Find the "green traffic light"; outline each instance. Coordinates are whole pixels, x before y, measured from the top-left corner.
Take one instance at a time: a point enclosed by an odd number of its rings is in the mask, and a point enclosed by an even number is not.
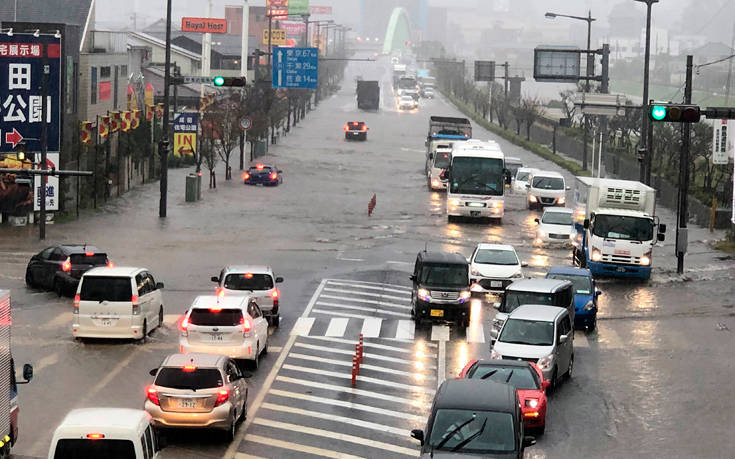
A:
[[[654,120],[659,121],[665,119],[667,114],[667,110],[665,106],[656,105],[658,106],[652,106],[651,116]]]
[[[222,76],[217,76],[213,78],[213,84],[216,86],[223,86],[225,83],[225,78]]]

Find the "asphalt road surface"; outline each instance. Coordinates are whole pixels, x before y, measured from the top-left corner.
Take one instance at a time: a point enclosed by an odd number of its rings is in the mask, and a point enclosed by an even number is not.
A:
[[[442,99],[422,100],[417,111],[398,112],[389,83],[388,62],[351,64],[340,92],[326,100],[273,149],[267,159],[283,169],[284,183],[277,188],[247,187],[237,179],[225,183],[221,166],[217,190],[206,190],[198,203],[184,203],[184,170],[171,171],[168,219],[158,220],[158,183],[143,186],[74,222],[48,226],[48,242],[88,242],[106,251],[117,265],[145,266],[164,284],[165,325],[143,343],[99,341],[74,342],[71,335],[72,300],[27,289],[22,281],[28,258],[47,245],[37,241],[33,228],[4,228],[0,241],[0,285],[13,293],[13,350],[17,366],[31,361],[37,373],[30,385],[20,386],[21,434],[14,452],[17,457],[45,457],[54,428],[71,408],[96,406],[142,407],[150,371],[178,347],[177,321],[198,294],[214,292],[210,277],[227,264],[269,264],[285,281],[281,286],[282,323],[270,336],[270,351],[250,380],[249,414],[232,445],[210,432],[175,432],[163,458],[418,457],[418,444],[408,436],[411,429],[423,427],[434,390],[443,379],[455,377],[467,359],[489,357],[489,327],[494,311],[488,303],[474,302],[469,329],[444,326],[416,329],[409,315],[409,274],[418,251],[424,248],[470,253],[477,242],[512,243],[528,266],[525,276],[541,276],[549,266],[571,264],[568,248],[535,248],[532,244],[535,213],[525,209],[523,195],[507,196],[503,223],[446,223],[444,194],[428,191],[423,173],[424,143],[429,115],[457,116],[458,112]],[[733,457],[727,444],[735,411],[734,320],[733,260],[708,248],[709,232],[697,227],[691,231],[686,276],[676,275],[671,230],[667,243],[654,250],[654,274],[650,282],[602,280],[598,329],[590,334],[575,332],[575,376],[550,397],[546,434],[525,453],[529,458]],[[356,111],[354,77],[382,78],[382,107],[378,113]],[[558,170],[556,166],[498,138],[504,152],[536,167]],[[345,142],[343,126],[348,119],[366,121],[370,129],[367,142]],[[352,358],[360,332],[365,340],[364,357],[356,388],[350,386]],[[663,222],[673,229],[674,217],[668,209],[658,209]],[[366,212],[373,193],[378,202],[371,218]],[[495,137],[475,126],[476,138],[490,139]]]

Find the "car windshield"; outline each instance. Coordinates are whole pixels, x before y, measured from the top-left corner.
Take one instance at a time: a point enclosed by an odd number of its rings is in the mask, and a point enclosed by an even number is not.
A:
[[[654,227],[652,220],[647,218],[610,215],[596,215],[594,219],[594,224],[592,228],[592,233],[596,236],[604,238],[640,241],[649,241],[653,239]]]
[[[564,179],[557,177],[534,177],[532,185],[534,188],[550,190],[564,190]]]
[[[519,264],[517,256],[513,250],[493,249],[481,249],[477,251],[474,259],[474,263],[498,265],[515,265]]]
[[[542,217],[541,222],[546,224],[563,225],[572,225],[572,217],[571,213],[563,212],[545,211]]]
[[[53,457],[56,459],[85,459],[94,458],[117,459],[136,459],[136,454],[134,445],[131,440],[115,439],[98,439],[92,440],[85,438],[67,438],[58,440]]]
[[[80,300],[85,301],[109,301],[114,302],[131,301],[132,295],[131,279],[126,277],[88,276],[84,276],[80,293]]]
[[[575,294],[590,294],[592,290],[591,279],[586,276],[551,273],[545,277],[552,279],[567,280],[572,282]]]
[[[451,183],[450,192],[455,194],[487,195],[492,196],[502,196],[504,192],[504,183],[503,160],[499,158],[467,157],[455,157],[452,162],[451,175]]]
[[[224,288],[231,290],[241,290],[245,291],[266,290],[273,288],[273,278],[268,274],[246,273],[234,273],[226,275],[224,283]]]
[[[466,265],[457,264],[425,263],[421,271],[420,283],[424,285],[431,285],[447,287],[465,287],[469,285],[468,270]]]
[[[513,319],[511,318],[505,322],[497,341],[512,344],[519,344],[539,346],[551,346],[554,342],[554,323],[547,321],[540,321]]]
[[[515,176],[517,172],[522,166],[522,164],[509,162],[506,162],[506,167],[510,172],[512,176]]]
[[[540,382],[536,373],[533,369],[528,366],[524,367],[510,366],[486,365],[478,365],[466,376],[471,379],[480,379],[498,382],[512,385],[516,390],[536,390],[540,388]]]
[[[485,411],[474,411],[454,409],[438,409],[435,415],[428,444],[430,448],[445,451],[458,451],[481,454],[498,453],[515,451],[515,443],[516,433],[514,429],[513,417],[510,413]]]
[[[553,294],[549,293],[526,292],[506,290],[503,300],[503,312],[509,313],[521,306],[526,304],[549,305],[553,305]]]
[[[223,383],[222,377],[220,371],[215,368],[197,368],[193,370],[171,367],[164,367],[159,370],[154,383],[157,386],[175,389],[186,389],[195,390],[222,387]]]
[[[88,265],[103,266],[107,264],[108,260],[107,255],[103,253],[96,253],[91,255],[81,254],[72,254],[70,257],[70,261],[72,266],[81,264]]]
[[[528,181],[528,178],[530,174],[530,172],[518,172],[516,175],[516,181],[524,181],[524,182]]]
[[[443,169],[449,167],[451,160],[451,154],[447,152],[438,152],[435,154],[434,167]]]
[[[203,326],[237,326],[241,324],[243,317],[242,311],[239,309],[216,309],[196,308],[191,311],[189,318],[189,323],[192,325]]]

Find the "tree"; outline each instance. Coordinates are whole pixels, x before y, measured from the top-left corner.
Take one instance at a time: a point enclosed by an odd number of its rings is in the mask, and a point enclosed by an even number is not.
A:
[[[239,141],[240,128],[239,127],[239,95],[234,94],[234,97],[211,106],[208,110],[209,114],[209,119],[214,125],[218,134],[216,140],[213,144],[216,154],[226,163],[225,180],[231,180],[231,170],[230,161],[231,155]]]
[[[577,91],[571,89],[567,89],[559,93],[561,100],[562,109],[564,110],[565,116],[570,121],[570,127],[573,127],[575,122],[575,117],[577,109],[574,103],[574,98]]]
[[[533,124],[541,117],[545,114],[545,109],[541,100],[536,96],[529,96],[522,99],[517,111],[520,118],[526,125],[526,137],[530,142],[530,131]]]
[[[216,177],[215,170],[218,158],[216,144],[220,135],[219,129],[216,123],[216,118],[213,111],[206,111],[202,117],[202,137],[199,148],[199,155],[200,159],[205,165],[209,172],[209,188],[216,188]]]

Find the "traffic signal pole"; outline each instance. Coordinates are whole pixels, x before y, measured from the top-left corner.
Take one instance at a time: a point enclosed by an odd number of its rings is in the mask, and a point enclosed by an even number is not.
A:
[[[688,231],[687,227],[688,213],[689,165],[690,141],[690,134],[691,132],[690,123],[683,123],[682,128],[682,145],[680,158],[679,197],[678,220],[676,248],[677,262],[677,273],[683,274],[684,270],[684,257],[687,249],[688,239]],[[685,104],[691,104],[692,98],[692,81],[693,59],[693,55],[688,55],[687,59],[685,89]]]

